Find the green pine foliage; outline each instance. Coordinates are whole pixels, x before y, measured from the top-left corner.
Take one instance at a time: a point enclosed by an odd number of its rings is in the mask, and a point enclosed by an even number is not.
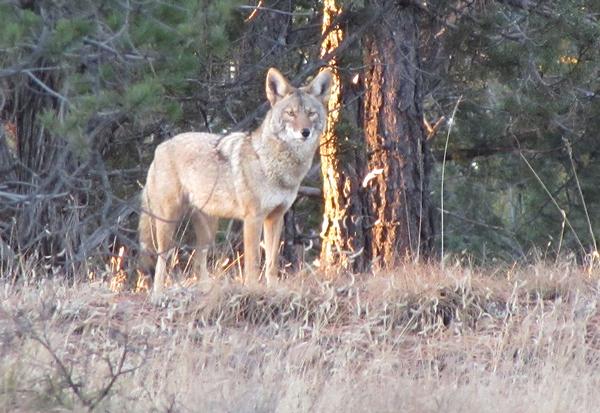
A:
[[[511,6],[501,2],[487,2],[469,11],[458,20],[456,29],[448,31],[445,46],[452,63],[448,73],[453,97],[442,96],[449,114],[459,94],[463,97],[451,137],[449,150],[455,161],[446,172],[446,208],[450,213],[446,220],[447,244],[456,252],[467,251],[484,260],[491,257],[513,258],[534,248],[552,255],[572,250],[582,256],[592,250],[593,240],[588,228],[584,205],[574,178],[577,173],[595,234],[600,233],[600,198],[595,184],[600,178],[600,168],[597,161],[600,145],[597,132],[600,83],[600,28],[597,3],[590,1],[552,1],[529,10]],[[565,219],[552,201],[547,191],[551,193],[573,226],[575,234],[567,228],[561,240]],[[440,138],[435,144],[439,154],[444,143]],[[479,149],[480,157],[464,149]],[[527,165],[523,157],[529,162],[539,179]],[[572,149],[573,167],[569,153],[569,145]]]
[[[85,148],[93,144],[84,137],[91,121],[107,113],[122,113],[132,125],[142,129],[163,120],[176,124],[182,121],[183,107],[186,98],[197,93],[195,80],[212,77],[212,66],[220,68],[219,61],[226,60],[228,55],[233,53],[230,35],[236,34],[234,26],[241,18],[236,10],[237,1],[203,2],[184,0],[171,2],[153,1],[132,4],[127,9],[124,3],[107,0],[103,1],[61,2],[47,2],[39,9],[22,9],[14,5],[0,5],[0,19],[8,24],[0,25],[0,46],[4,52],[1,60],[5,67],[30,58],[35,60],[31,65],[39,64],[57,75],[56,85],[46,84],[63,98],[63,108],[60,112],[47,111],[40,118],[50,131],[75,144],[80,155],[88,152]],[[42,53],[32,53],[37,46]],[[39,79],[42,73],[32,72]]]

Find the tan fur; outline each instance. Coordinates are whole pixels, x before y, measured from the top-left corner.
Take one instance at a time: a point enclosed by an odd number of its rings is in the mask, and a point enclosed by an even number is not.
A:
[[[201,277],[207,277],[206,252],[214,238],[218,218],[233,218],[243,220],[244,242],[244,270],[246,283],[257,283],[260,271],[259,243],[263,227],[266,253],[266,281],[268,285],[276,279],[278,272],[278,256],[283,216],[295,199],[300,184],[309,169],[326,121],[326,105],[332,80],[329,70],[322,71],[308,86],[294,89],[276,69],[269,69],[266,81],[266,91],[271,107],[260,128],[251,133],[234,133],[224,136],[205,133],[183,133],[159,145],[149,169],[146,184],[142,193],[142,211],[139,228],[142,249],[157,254],[153,294],[153,298],[160,298],[165,279],[167,256],[172,247],[172,236],[180,220],[191,209],[192,222],[196,233]]]
[[[141,248],[141,252],[139,260],[139,265],[147,272],[152,266],[154,258],[155,249],[151,247],[155,244],[152,240],[152,236],[154,233],[153,222],[148,214],[142,211],[149,211],[148,206],[145,188],[140,195],[141,212],[138,225],[139,240]]]

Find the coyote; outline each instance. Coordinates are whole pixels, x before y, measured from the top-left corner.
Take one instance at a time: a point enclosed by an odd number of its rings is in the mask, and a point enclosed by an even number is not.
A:
[[[154,299],[160,298],[165,280],[167,257],[173,245],[172,237],[179,222],[188,211],[196,234],[198,267],[201,278],[207,278],[207,252],[214,239],[219,218],[243,219],[244,264],[244,282],[249,284],[258,282],[260,270],[260,239],[264,224],[266,267],[265,276],[267,285],[274,282],[278,273],[278,256],[283,216],[295,200],[300,184],[310,167],[327,119],[327,103],[332,82],[331,72],[327,69],[320,72],[307,86],[294,88],[277,69],[271,68],[266,76],[266,94],[271,106],[261,126],[251,133],[232,133],[224,136],[206,133],[182,133],[158,145],[147,175],[146,185],[143,189],[139,227],[140,242],[143,255],[156,254],[154,285],[152,295]]]

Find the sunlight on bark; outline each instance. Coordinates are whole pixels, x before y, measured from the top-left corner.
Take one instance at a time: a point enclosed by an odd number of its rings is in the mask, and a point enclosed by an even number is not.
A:
[[[338,263],[344,266],[345,257],[338,251],[343,243],[340,225],[345,211],[339,202],[340,197],[338,184],[339,180],[339,166],[338,145],[335,128],[339,118],[340,98],[340,80],[336,61],[334,57],[329,63],[334,79],[328,104],[328,116],[326,129],[322,136],[320,149],[321,165],[323,180],[324,210],[322,232],[321,266],[326,268]],[[343,32],[339,26],[331,27],[342,10],[336,4],[335,0],[323,0],[323,17],[322,32],[325,37],[322,42],[320,55],[322,57],[335,50],[343,40]]]

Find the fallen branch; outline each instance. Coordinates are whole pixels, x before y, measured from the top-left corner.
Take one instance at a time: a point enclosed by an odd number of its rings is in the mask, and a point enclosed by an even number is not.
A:
[[[319,188],[304,186],[300,186],[298,192],[298,196],[302,196],[320,198],[322,197],[322,193],[320,189]]]

